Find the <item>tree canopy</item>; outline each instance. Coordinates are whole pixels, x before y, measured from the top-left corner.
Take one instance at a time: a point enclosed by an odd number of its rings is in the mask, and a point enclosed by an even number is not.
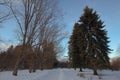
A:
[[[95,70],[100,69],[107,68],[109,65],[109,58],[108,54],[110,51],[109,44],[108,46],[109,41],[107,36],[107,32],[105,28],[104,28],[105,26],[103,25],[103,21],[101,21],[99,16],[98,15],[96,11],[92,11],[94,10],[88,7],[85,7],[84,9],[84,13],[81,15],[80,20],[76,23],[75,24],[74,29],[69,42],[69,55],[72,55],[69,57],[73,59],[72,60],[73,64],[76,64],[78,61],[81,67],[83,67],[83,66],[92,68],[94,71],[95,76],[97,73],[97,71]],[[78,58],[79,56],[79,60]]]

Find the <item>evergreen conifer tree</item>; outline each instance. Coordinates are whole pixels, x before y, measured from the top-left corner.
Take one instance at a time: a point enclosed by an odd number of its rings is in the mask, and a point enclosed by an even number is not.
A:
[[[71,61],[74,68],[79,67],[80,69],[80,71],[82,71],[83,63],[84,53],[83,55],[84,51],[85,50],[83,50],[85,46],[85,41],[83,37],[84,37],[84,32],[83,34],[84,30],[83,32],[84,28],[82,26],[80,27],[79,23],[75,23],[73,32],[70,39],[69,44],[69,55],[70,61]]]
[[[106,68],[109,66],[109,59],[108,54],[110,51],[108,44],[109,43],[108,39],[109,39],[107,36],[107,31],[103,28],[106,26],[104,26],[102,21],[99,18],[98,14],[95,12],[97,11],[93,12],[93,9],[86,7],[84,10],[84,12],[82,16],[81,16],[79,21],[81,24],[79,25],[84,26],[85,30],[85,37],[84,37],[86,41],[87,44],[85,49],[84,49],[87,54],[86,53],[87,62],[89,62],[90,66],[94,71],[94,75],[97,75],[97,69],[101,69]]]
[[[79,24],[76,23],[74,26],[74,29],[72,34],[70,38],[69,45],[69,56],[72,63],[72,65],[75,69],[79,66],[77,66],[79,63],[79,49],[77,44],[78,36],[77,38],[78,32],[79,27],[78,29],[79,25]]]
[[[93,69],[94,73],[94,75],[97,75],[97,69],[99,69],[108,68],[109,66],[109,59],[108,54],[110,51],[108,44],[109,43],[108,39],[109,39],[107,36],[107,31],[103,28],[106,26],[104,26],[102,21],[99,18],[98,14],[95,12],[97,11],[93,12],[93,9],[86,7],[85,7],[83,15],[81,16],[79,22],[74,25],[74,29],[69,42],[69,55],[70,59],[74,66],[72,67],[76,67],[78,65],[80,67],[80,71],[82,67],[88,67]]]

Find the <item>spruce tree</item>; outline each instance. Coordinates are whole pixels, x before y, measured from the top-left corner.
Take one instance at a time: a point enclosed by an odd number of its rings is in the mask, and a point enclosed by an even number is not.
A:
[[[85,57],[85,53],[84,49],[86,45],[85,42],[86,44],[84,37],[85,36],[84,33],[84,28],[82,25],[81,27],[79,23],[75,23],[73,32],[70,39],[69,44],[69,56],[70,60],[72,63],[74,68],[79,67],[80,69],[80,71],[82,71],[82,67],[84,67]]]
[[[73,68],[77,69],[76,68],[78,67],[79,63],[79,49],[77,43],[78,37],[77,36],[78,34],[79,24],[76,23],[74,26],[74,29],[72,34],[70,38],[69,45],[69,59],[71,60]]]
[[[103,28],[106,26],[104,26],[102,21],[99,18],[98,14],[95,12],[97,11],[93,12],[93,9],[86,7],[84,10],[84,12],[82,16],[81,16],[79,21],[81,26],[83,26],[85,29],[85,37],[84,37],[86,41],[86,45],[87,44],[85,49],[84,49],[86,53],[87,63],[89,62],[90,66],[94,71],[94,75],[97,75],[97,69],[107,68],[109,65],[109,59],[108,54],[110,50],[108,45],[109,41],[108,40],[109,38],[107,36],[107,31]]]
[[[97,15],[96,11],[93,11],[93,9],[86,7],[85,7],[83,15],[81,16],[79,21],[76,23],[75,23],[73,32],[70,39],[69,44],[69,54],[70,60],[72,63],[74,68],[78,66],[79,66],[81,71],[82,67],[88,67],[93,69],[94,73],[94,75],[97,75],[97,69],[99,69],[108,68],[109,66],[109,59],[108,54],[110,51],[108,44],[109,43],[108,39],[109,39],[107,36],[107,31],[103,28],[106,26],[104,26],[102,21],[99,18],[98,13]]]

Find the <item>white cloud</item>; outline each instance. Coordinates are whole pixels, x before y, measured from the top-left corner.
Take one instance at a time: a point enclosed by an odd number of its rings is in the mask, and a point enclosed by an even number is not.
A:
[[[0,50],[4,51],[8,49],[11,45],[15,46],[17,45],[12,43],[8,43],[4,44],[6,43],[1,43],[0,46]]]

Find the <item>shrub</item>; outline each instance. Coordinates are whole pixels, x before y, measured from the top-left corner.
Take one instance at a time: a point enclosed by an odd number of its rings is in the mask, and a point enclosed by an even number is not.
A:
[[[111,59],[111,69],[114,70],[120,70],[120,57],[116,57],[116,58]]]

